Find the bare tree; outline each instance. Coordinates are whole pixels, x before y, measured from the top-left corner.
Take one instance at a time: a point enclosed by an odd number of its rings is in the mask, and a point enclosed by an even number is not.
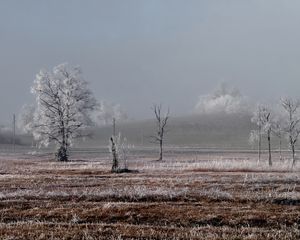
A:
[[[271,146],[271,141],[272,125],[271,112],[269,108],[265,106],[264,106],[262,110],[262,115],[261,115],[263,127],[263,131],[266,135],[267,136],[268,144],[269,166],[272,166]]]
[[[269,166],[272,166],[272,162],[271,145],[271,135],[273,127],[272,113],[269,107],[263,105],[259,105],[254,113],[254,115],[251,121],[256,123],[258,127],[258,133],[257,131],[258,136],[259,146],[259,162],[260,160],[261,138],[262,134],[263,134],[267,137],[268,145],[268,152]]]
[[[294,100],[290,98],[282,98],[281,100],[281,104],[288,116],[286,124],[285,131],[288,135],[289,146],[290,146],[292,153],[292,166],[294,167],[296,162],[295,153],[295,149],[296,145],[300,132],[300,125],[299,127],[300,118],[298,114],[298,110],[300,106],[300,101],[298,100]]]
[[[279,149],[280,161],[284,160],[283,159],[282,152],[282,139],[284,135],[284,132],[283,125],[280,119],[276,119],[275,121],[274,119],[274,122],[272,130],[273,134],[279,139]]]
[[[56,143],[57,147],[56,158],[60,161],[68,161],[68,149],[72,144],[74,139],[85,135],[87,128],[91,122],[90,113],[95,107],[97,103],[91,92],[87,87],[87,83],[81,76],[81,70],[77,67],[71,67],[67,64],[61,64],[54,68],[53,72],[41,71],[37,76],[31,91],[36,97],[37,106],[35,110],[33,124],[31,125],[34,137],[43,145],[47,145],[51,142]]]
[[[160,148],[159,155],[159,161],[163,160],[163,146],[166,129],[169,118],[170,111],[169,108],[165,114],[162,113],[162,105],[160,105],[154,104],[153,109],[155,115],[156,125],[156,135],[153,137],[155,142],[157,142],[159,145],[159,150]]]
[[[262,119],[261,117],[262,113],[262,109],[260,105],[259,104],[253,114],[253,118],[252,116],[251,121],[257,125],[257,130],[253,131],[251,131],[250,138],[250,139],[254,140],[253,139],[257,140],[258,144],[258,162],[260,162],[261,158],[261,145],[262,127]]]
[[[119,135],[113,135],[110,140],[111,144],[109,148],[109,149],[112,154],[113,160],[112,169],[111,171],[115,173],[127,172],[129,171],[128,166],[128,156],[130,151],[133,147],[133,145],[130,145],[125,137],[122,137],[121,133],[117,134]],[[121,165],[122,162],[123,167],[119,165]]]
[[[119,168],[119,163],[118,158],[117,149],[115,141],[115,136],[112,136],[110,139],[111,143],[110,150],[112,154],[113,158],[112,170],[110,171],[114,172],[118,172]]]

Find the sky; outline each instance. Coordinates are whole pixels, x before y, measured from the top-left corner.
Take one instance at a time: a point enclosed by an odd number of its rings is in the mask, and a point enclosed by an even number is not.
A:
[[[222,81],[239,89],[246,96],[257,101],[275,101],[282,96],[300,97],[300,1],[294,0],[123,0],[0,0],[0,124],[9,122],[13,113],[18,113],[23,104],[35,101],[29,89],[41,68],[50,70],[55,66],[64,62],[81,66],[85,78],[89,83],[97,99],[121,104],[131,118],[140,119],[152,117],[151,106],[156,102],[170,107],[172,115],[183,115],[192,113],[199,97],[210,92]]]

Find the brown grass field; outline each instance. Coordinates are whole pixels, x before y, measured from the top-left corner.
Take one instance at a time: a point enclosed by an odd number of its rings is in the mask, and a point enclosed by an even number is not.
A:
[[[270,168],[265,164],[266,159],[257,165],[255,153],[198,153],[190,152],[176,153],[168,152],[164,162],[155,162],[155,152],[145,152],[134,151],[128,160],[130,169],[138,170],[138,172],[115,174],[110,173],[111,161],[108,153],[73,154],[70,162],[66,163],[55,162],[50,155],[8,154],[0,154],[0,239],[84,239],[88,240],[101,239],[262,239],[300,239],[300,170],[298,166],[291,171],[288,159],[283,162],[275,159],[274,167]]]

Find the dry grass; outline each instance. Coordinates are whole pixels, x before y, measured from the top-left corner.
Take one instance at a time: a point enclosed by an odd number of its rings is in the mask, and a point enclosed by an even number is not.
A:
[[[255,159],[255,155],[242,153],[206,154],[168,154],[165,162],[157,162],[149,155],[136,151],[129,161],[132,169],[139,169],[139,173],[110,174],[110,157],[104,153],[97,155],[74,155],[71,163],[60,163],[53,161],[48,156],[10,155],[0,155],[0,239],[199,239],[300,239],[300,176],[299,168],[291,170],[288,162],[275,161],[274,167],[270,168],[263,161],[258,165]]]

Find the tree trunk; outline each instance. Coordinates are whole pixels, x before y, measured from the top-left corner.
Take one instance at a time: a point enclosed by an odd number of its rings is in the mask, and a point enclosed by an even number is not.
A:
[[[292,167],[294,167],[296,162],[295,153],[295,146],[293,143],[291,147],[292,147]]]
[[[271,132],[269,129],[268,134],[268,142],[269,156],[269,166],[272,166],[272,162],[271,151],[271,138],[270,134],[271,136]]]
[[[261,156],[261,128],[259,128],[259,134],[258,132],[259,136],[257,137],[259,137],[258,142],[258,164],[260,162]]]
[[[66,133],[65,124],[63,120],[62,119],[61,121],[61,128],[60,130],[62,138],[62,142],[60,147],[59,148],[57,152],[56,157],[58,161],[64,161],[64,162],[68,161],[68,153],[67,151],[68,147],[66,139]],[[62,118],[62,112],[61,114],[60,112],[61,120]]]
[[[160,148],[159,161],[162,161],[163,159],[163,140],[160,140],[159,145],[160,143]]]
[[[280,161],[284,160],[283,159],[282,154],[282,140],[280,135],[279,140],[279,145],[280,157]]]
[[[111,137],[111,149],[113,157],[112,171],[111,169],[112,172],[117,172],[119,167],[118,164],[118,159],[117,152],[115,144],[113,137]]]
[[[61,145],[57,151],[56,155],[56,159],[59,161],[63,161],[64,162],[68,161],[68,154],[67,147],[65,145]]]

